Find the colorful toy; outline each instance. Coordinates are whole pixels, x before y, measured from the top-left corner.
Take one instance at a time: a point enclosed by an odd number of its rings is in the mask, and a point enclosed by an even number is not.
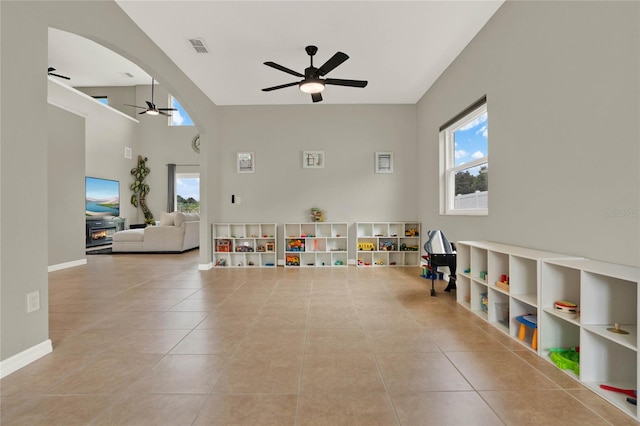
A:
[[[325,220],[324,216],[324,212],[322,211],[318,208],[315,207],[310,209],[312,222],[324,222]]]
[[[358,242],[358,250],[365,251],[375,251],[375,247],[374,243],[368,242]]]
[[[300,260],[299,256],[295,255],[287,255],[286,258],[286,265],[289,266],[299,266],[300,264]]]
[[[561,300],[563,301],[556,301],[554,304],[555,309],[557,312],[569,314],[577,314],[577,305],[574,303],[567,301]]]
[[[395,242],[391,241],[380,241],[380,245],[379,250],[382,251],[397,251],[397,245]]]
[[[565,348],[549,348],[551,360],[555,363],[558,368],[565,369],[569,369],[573,371],[578,376],[580,371],[579,362],[579,348],[563,349]]]
[[[599,387],[605,390],[622,393],[634,398],[638,397],[637,396],[637,390],[628,389],[624,389],[606,385],[602,384]]]
[[[293,239],[288,241],[287,246],[287,251],[294,251],[301,252],[305,251],[305,245],[304,240],[298,239]]]
[[[528,314],[526,315],[521,315],[514,318],[520,323],[519,336],[518,334],[519,340],[524,341],[526,334],[526,327],[533,329],[533,333],[531,343],[531,348],[536,351],[537,347],[537,316],[532,314]]]
[[[339,260],[336,260],[334,263],[334,265],[338,266],[342,266],[343,265],[343,261]]]
[[[419,232],[415,228],[405,229],[405,236],[408,237],[414,237],[419,236]]]
[[[375,264],[378,265],[384,265],[384,261],[381,259],[379,259],[375,261]]]

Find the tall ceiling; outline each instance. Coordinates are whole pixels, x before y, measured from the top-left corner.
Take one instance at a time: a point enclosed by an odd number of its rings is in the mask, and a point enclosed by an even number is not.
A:
[[[323,94],[325,104],[415,104],[502,4],[504,0],[445,1],[259,1],[115,0],[125,13],[151,38],[215,104],[226,105],[311,104],[311,98],[295,86],[264,93],[261,88],[299,81],[297,77],[263,65],[268,60],[301,73],[309,66],[309,57],[304,50],[306,45],[317,45],[318,52],[313,61],[317,68],[340,50],[351,58],[328,74],[328,78],[368,80],[367,88],[327,86]],[[50,30],[49,65],[56,67],[58,72],[72,77],[71,86],[124,86],[150,83],[151,77],[135,65],[90,41],[60,31]],[[200,39],[209,53],[197,53],[188,39]]]

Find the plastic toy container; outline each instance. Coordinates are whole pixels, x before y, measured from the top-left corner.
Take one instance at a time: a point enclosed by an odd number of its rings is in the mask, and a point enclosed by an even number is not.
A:
[[[579,362],[579,350],[573,349],[569,349],[565,350],[551,350],[550,355],[551,360],[555,363],[557,367],[565,370],[568,369],[572,370],[575,374],[579,376],[580,371]]]
[[[500,323],[506,326],[510,325],[509,324],[509,305],[508,301],[503,303],[495,303],[496,316],[496,320]]]

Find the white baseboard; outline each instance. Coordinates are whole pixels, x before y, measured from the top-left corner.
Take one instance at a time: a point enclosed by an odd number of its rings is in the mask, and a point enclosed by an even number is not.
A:
[[[61,270],[78,266],[86,265],[87,263],[86,257],[85,259],[82,259],[74,261],[53,265],[48,266],[48,272],[51,272]]]
[[[213,262],[209,262],[211,263],[201,264],[198,265],[198,270],[208,270],[213,269]]]
[[[28,349],[0,362],[0,379],[5,377],[14,372],[24,367],[42,357],[52,352],[52,343],[50,339],[47,340]]]

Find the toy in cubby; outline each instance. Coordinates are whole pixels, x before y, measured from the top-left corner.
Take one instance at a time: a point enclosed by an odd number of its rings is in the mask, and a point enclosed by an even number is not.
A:
[[[485,292],[481,293],[480,294],[480,306],[482,310],[482,311],[487,312],[488,310],[488,294]]]
[[[503,274],[502,273],[500,280],[496,282],[496,286],[499,288],[508,292],[510,287],[509,286],[509,278],[507,275]]]
[[[292,240],[288,240],[287,247],[287,251],[296,252],[304,252],[305,250],[305,244],[304,240],[298,239],[290,239]]]
[[[532,338],[531,343],[531,347],[533,350],[537,350],[537,315],[533,314],[528,314],[515,317],[515,318],[520,324],[520,327],[518,336],[519,340],[524,341],[526,334],[526,329],[529,328],[533,330]]]

